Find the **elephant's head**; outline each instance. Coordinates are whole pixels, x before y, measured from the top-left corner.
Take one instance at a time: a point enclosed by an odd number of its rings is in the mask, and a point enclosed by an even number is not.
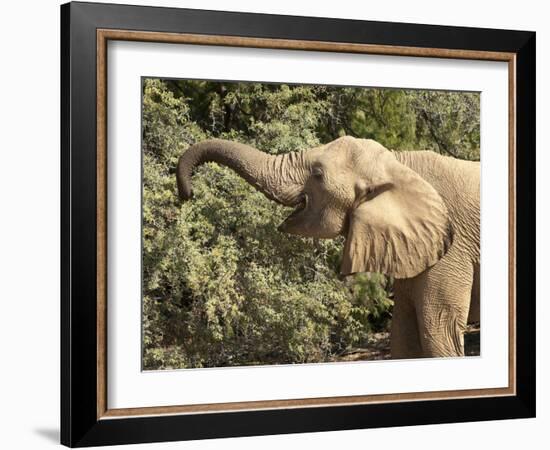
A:
[[[180,157],[177,173],[179,195],[184,201],[192,197],[191,174],[195,166],[208,161],[214,161],[230,167],[269,198],[281,204],[296,208],[278,228],[282,231],[307,237],[328,238],[344,235],[346,239],[341,271],[345,275],[364,271],[385,273],[400,278],[413,277],[437,262],[445,253],[450,244],[452,237],[447,210],[441,198],[434,188],[414,171],[397,161],[394,154],[375,141],[343,137],[323,146],[299,152],[273,156],[242,144],[221,140],[209,140],[192,146]]]

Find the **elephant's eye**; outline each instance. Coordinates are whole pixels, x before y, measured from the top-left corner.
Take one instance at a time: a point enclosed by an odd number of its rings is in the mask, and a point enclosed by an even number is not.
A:
[[[313,177],[314,177],[321,180],[322,179],[323,179],[324,174],[322,169],[318,167],[317,167],[313,169],[312,173]]]

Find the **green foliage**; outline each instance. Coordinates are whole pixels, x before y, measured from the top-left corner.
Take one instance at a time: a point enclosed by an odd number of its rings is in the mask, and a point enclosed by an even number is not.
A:
[[[431,150],[446,155],[469,160],[479,160],[480,128],[480,102],[478,93],[383,89],[339,88],[326,88],[328,106],[323,123],[323,128],[317,130],[323,141],[329,141],[343,135],[374,139],[380,142],[388,148],[396,150]]]
[[[480,143],[480,105],[479,94],[473,93],[424,91],[416,91],[413,95],[409,95],[411,107],[417,117],[417,133],[424,148],[429,149],[458,158],[479,161],[480,155],[479,151]]]
[[[353,347],[363,346],[371,332],[387,329],[391,318],[391,280],[379,274],[363,274],[342,281],[338,274],[343,241],[306,239],[279,233],[275,230],[289,211],[269,201],[230,170],[215,164],[201,166],[194,177],[194,200],[181,205],[176,194],[174,169],[181,154],[192,144],[209,137],[218,137],[245,142],[267,152],[278,154],[318,145],[344,134],[373,138],[392,148],[432,148],[438,151],[453,151],[474,159],[480,155],[473,150],[479,146],[479,99],[441,93],[424,98],[424,92],[346,88],[145,79],[143,89],[143,364],[145,369],[155,369],[311,362],[327,361]],[[443,144],[434,138],[428,124],[436,131]]]

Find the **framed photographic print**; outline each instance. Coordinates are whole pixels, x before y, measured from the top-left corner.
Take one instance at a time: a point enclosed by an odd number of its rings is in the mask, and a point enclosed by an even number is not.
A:
[[[530,32],[70,2],[61,7],[62,110],[62,246],[61,441],[68,447],[535,417],[535,220],[535,33]]]

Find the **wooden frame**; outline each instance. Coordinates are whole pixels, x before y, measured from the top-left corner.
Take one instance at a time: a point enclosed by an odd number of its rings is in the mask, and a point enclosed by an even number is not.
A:
[[[535,33],[295,17],[97,4],[72,3],[62,6],[62,292],[62,444],[77,446],[342,429],[535,416],[534,312],[534,255],[528,250],[534,248],[534,59]],[[198,406],[180,405],[127,409],[108,409],[106,397],[106,313],[106,202],[106,135],[106,56],[108,40],[120,40],[375,54],[506,61],[509,67],[509,309],[509,386],[505,388],[437,392],[211,404]],[[282,32],[283,28],[308,31]],[[516,304],[516,292],[523,294]]]

